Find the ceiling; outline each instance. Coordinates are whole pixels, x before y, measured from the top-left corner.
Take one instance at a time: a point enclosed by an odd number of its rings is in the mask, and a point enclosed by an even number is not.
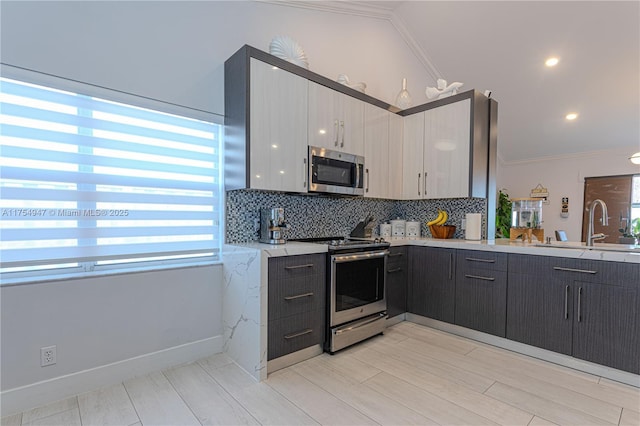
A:
[[[566,156],[609,149],[629,149],[629,155],[640,150],[640,2],[586,1],[349,1],[345,2],[322,2],[325,8],[341,8],[356,13],[368,13],[373,17],[386,17],[403,33],[413,51],[425,64],[426,71],[436,78],[465,83],[462,89],[490,90],[499,104],[499,156],[502,161],[511,163],[552,156]],[[550,56],[557,56],[560,60],[557,66],[548,69],[543,62]],[[579,114],[575,121],[567,121],[564,116],[571,111]]]

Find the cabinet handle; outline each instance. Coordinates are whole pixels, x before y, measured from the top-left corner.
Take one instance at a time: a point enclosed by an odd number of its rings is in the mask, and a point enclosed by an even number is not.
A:
[[[387,256],[390,257],[396,257],[403,256],[403,253],[399,252],[401,253],[391,253]]]
[[[556,270],[561,271],[574,272],[592,274],[596,274],[597,272],[598,271],[587,270],[570,268],[560,267],[554,266],[553,269]]]
[[[568,319],[569,317],[568,310],[569,292],[570,287],[568,284],[565,288],[565,298],[564,315],[565,319]]]
[[[369,193],[369,186],[370,180],[369,175],[369,171],[368,167],[365,171],[367,178],[366,188],[365,192]]]
[[[306,188],[307,186],[307,178],[308,174],[307,165],[307,158],[303,159],[303,188]]]
[[[292,296],[287,296],[283,298],[286,300],[293,300],[306,297],[310,297],[314,295],[313,291],[308,293]]]
[[[453,272],[453,253],[450,253],[449,258],[449,280],[453,279],[452,278]]]
[[[474,279],[478,279],[488,281],[495,281],[495,278],[493,277],[488,277],[472,275],[465,275],[465,277]]]
[[[418,186],[417,184],[418,192],[418,196],[420,196],[421,195],[420,190],[421,175],[422,174],[418,173]]]
[[[285,337],[283,338],[287,340],[298,337],[308,334],[309,334],[313,332],[313,329],[306,329],[306,330],[299,332],[283,336]]]
[[[341,142],[340,147],[344,147],[345,131],[344,121],[340,121],[340,125],[342,132]]]
[[[390,269],[386,272],[389,273],[395,273],[400,272],[404,269],[400,268],[396,268],[394,269]]]
[[[468,261],[471,261],[487,263],[494,263],[497,261],[494,259],[488,259],[472,258],[466,257],[468,258],[464,258]]]
[[[339,123],[337,119],[335,120],[334,121],[334,136],[335,134],[334,146],[336,147],[338,146],[339,132]]]
[[[578,322],[581,322],[582,318],[581,313],[581,303],[582,287],[579,287],[578,292],[578,309],[577,318]]]
[[[289,270],[299,269],[304,268],[310,268],[314,266],[313,262],[309,264],[307,264],[292,266],[285,266],[284,269]]]
[[[427,180],[428,172],[424,172],[424,192],[424,196],[427,196]]]

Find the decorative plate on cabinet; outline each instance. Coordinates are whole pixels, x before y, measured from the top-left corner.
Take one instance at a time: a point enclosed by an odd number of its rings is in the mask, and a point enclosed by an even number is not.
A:
[[[299,44],[288,36],[277,36],[272,39],[269,48],[270,54],[307,69],[309,68],[308,60],[304,51]]]

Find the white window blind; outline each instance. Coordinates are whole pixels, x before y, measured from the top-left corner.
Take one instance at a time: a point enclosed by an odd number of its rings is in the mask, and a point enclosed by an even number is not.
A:
[[[74,264],[81,262],[112,263],[128,263],[136,259],[180,258],[217,256],[220,244],[220,185],[219,150],[221,126],[216,124],[3,78],[0,82],[0,208],[0,233],[1,265],[2,269],[28,266]]]

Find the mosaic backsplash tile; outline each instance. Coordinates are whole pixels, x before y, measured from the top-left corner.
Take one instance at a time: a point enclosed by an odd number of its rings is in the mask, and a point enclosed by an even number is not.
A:
[[[454,238],[464,238],[464,233],[461,229],[461,222],[466,213],[483,213],[483,226],[486,219],[486,200],[477,198],[443,199],[437,200],[402,201],[323,195],[288,194],[262,191],[236,190],[226,192],[226,242],[230,244],[254,241],[258,239],[259,208],[281,207],[285,209],[285,215],[289,228],[286,232],[286,239],[292,239],[333,236],[347,236],[358,223],[367,216],[373,216],[376,224],[375,233],[378,232],[378,224],[397,218],[422,222],[421,236],[431,236],[424,222],[436,217],[439,208],[449,212],[448,224],[457,226]],[[482,239],[486,238],[484,229]]]

